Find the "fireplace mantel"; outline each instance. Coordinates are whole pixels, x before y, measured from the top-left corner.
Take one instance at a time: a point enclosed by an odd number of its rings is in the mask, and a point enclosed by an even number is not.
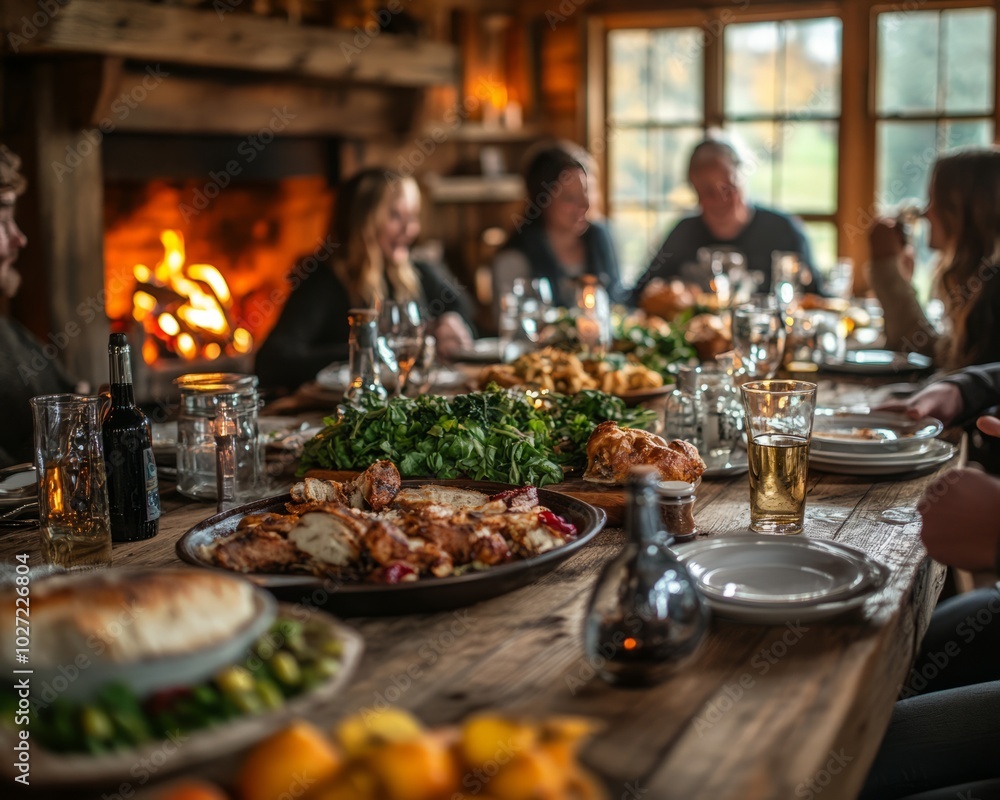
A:
[[[164,62],[209,68],[403,87],[424,87],[452,83],[458,75],[458,51],[452,44],[383,33],[375,22],[363,30],[332,30],[246,15],[155,4],[137,0],[52,0],[47,4],[55,13],[40,12],[36,0],[5,0],[0,9],[0,29],[15,34],[15,40],[5,36],[9,50],[15,47],[18,54],[65,53],[105,55],[151,62]],[[41,26],[30,22],[38,12],[45,18]],[[31,26],[23,31],[25,19]]]

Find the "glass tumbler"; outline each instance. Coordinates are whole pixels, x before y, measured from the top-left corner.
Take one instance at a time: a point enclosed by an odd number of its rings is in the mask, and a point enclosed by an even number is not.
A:
[[[69,569],[101,568],[111,565],[111,534],[100,420],[101,398],[63,394],[34,397],[30,400],[34,425],[35,462],[38,478],[38,495],[43,555],[47,563]]]
[[[794,534],[802,532],[805,512],[808,454],[816,401],[816,384],[802,381],[768,380],[745,383],[741,388],[748,438],[749,478],[751,501],[751,530],[766,533]]]

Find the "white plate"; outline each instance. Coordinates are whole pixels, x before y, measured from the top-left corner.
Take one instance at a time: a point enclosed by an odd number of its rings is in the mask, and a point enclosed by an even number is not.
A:
[[[865,592],[843,600],[806,606],[793,606],[769,608],[725,603],[709,597],[706,600],[713,614],[722,617],[739,622],[767,625],[779,625],[787,623],[804,623],[824,620],[861,608],[876,590],[873,588],[871,592]],[[887,575],[881,579],[883,584]]]
[[[682,550],[682,558],[704,594],[723,602],[743,605],[748,604],[765,606],[814,604],[845,599],[857,592],[870,582],[870,572],[866,567],[867,557],[862,553],[831,542],[803,537],[781,537],[752,534],[740,534],[698,541]]]
[[[844,453],[901,451],[919,447],[921,443],[939,435],[943,429],[943,425],[939,420],[929,417],[914,421],[901,413],[878,411],[863,413],[851,410],[824,408],[818,408],[815,414],[811,442],[820,449]],[[868,437],[860,435],[861,431],[869,431]]]
[[[861,375],[880,375],[928,369],[932,366],[932,359],[916,353],[904,353],[885,350],[856,350],[847,352],[843,361],[825,360],[821,366],[825,371]]]
[[[335,363],[327,366],[316,375],[316,383],[323,388],[340,393],[346,389],[350,381],[350,369],[348,364],[342,363]],[[436,389],[453,389],[463,386],[467,380],[467,376],[458,370],[448,367],[438,367],[433,370],[433,380],[431,386]]]
[[[892,475],[937,467],[949,461],[957,452],[957,448],[943,441],[938,453],[932,457],[924,457],[910,461],[890,461],[884,462],[856,461],[834,461],[810,455],[810,466],[829,473],[862,476],[873,476]]]
[[[37,474],[33,464],[20,464],[0,470],[0,508],[17,506],[37,499]]]
[[[876,453],[865,452],[861,453],[847,453],[823,450],[814,446],[810,446],[810,458],[828,463],[886,465],[891,464],[904,464],[919,462],[923,460],[934,460],[950,449],[951,445],[943,440],[933,439],[921,443],[919,447],[913,449],[896,452]]]

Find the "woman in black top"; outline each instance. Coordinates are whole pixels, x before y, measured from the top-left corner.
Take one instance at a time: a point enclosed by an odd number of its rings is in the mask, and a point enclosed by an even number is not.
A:
[[[347,181],[338,193],[337,207],[327,249],[334,257],[323,260],[319,255],[301,260],[289,278],[293,288],[275,328],[257,354],[256,371],[264,386],[296,387],[313,378],[325,365],[348,358],[349,309],[377,307],[384,299],[419,302],[444,355],[471,344],[471,304],[463,289],[445,269],[427,263],[411,262],[409,249],[419,232],[419,190],[414,180],[383,169],[366,169]]]
[[[573,153],[566,145],[556,144],[541,149],[529,158],[524,176],[528,196],[525,212],[515,218],[515,230],[494,260],[494,298],[496,302],[512,289],[515,279],[546,278],[551,285],[555,306],[573,307],[576,301],[575,280],[584,275],[595,275],[614,301],[621,299],[622,291],[619,267],[610,235],[604,225],[588,219],[590,205],[589,182],[583,154]]]

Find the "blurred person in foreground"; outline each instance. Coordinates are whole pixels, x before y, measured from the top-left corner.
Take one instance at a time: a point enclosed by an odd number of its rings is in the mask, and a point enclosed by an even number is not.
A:
[[[17,199],[26,188],[26,180],[20,172],[20,158],[0,143],[0,291],[4,299],[0,305],[5,310],[0,315],[0,416],[4,423],[0,428],[0,468],[33,460],[33,425],[29,399],[38,395],[73,392],[74,384],[59,363],[29,331],[7,315],[6,308],[20,287],[21,276],[14,266],[20,252],[27,244],[27,239],[15,221],[15,207]]]
[[[472,310],[468,295],[444,267],[411,260],[409,249],[419,234],[420,192],[414,179],[373,167],[356,174],[340,188],[330,236],[334,248],[331,260],[322,262],[309,273],[298,265],[291,276],[296,286],[287,299],[278,322],[257,354],[256,371],[263,385],[293,389],[314,378],[322,368],[335,361],[347,361],[349,353],[349,310],[353,308],[378,308],[384,300],[419,302],[424,319],[429,321],[428,333],[437,337],[437,352],[445,356],[471,346],[473,336],[470,324]]]
[[[668,235],[643,276],[639,279],[632,293],[633,303],[642,305],[644,293],[654,294],[663,291],[663,283],[676,280],[708,290],[713,275],[707,274],[699,261],[698,251],[703,248],[736,250],[744,255],[748,272],[759,275],[762,282],[756,291],[766,293],[771,292],[772,272],[772,255],[775,251],[797,253],[804,269],[802,279],[804,290],[819,294],[823,293],[821,277],[814,267],[810,247],[800,222],[783,213],[754,204],[747,199],[744,179],[742,173],[743,161],[734,145],[720,139],[708,138],[697,145],[691,153],[687,177],[698,198],[699,212],[681,220]]]
[[[943,601],[936,608],[905,687],[862,794],[863,800],[906,798],[913,800],[943,800],[957,797],[1000,798],[1000,650],[1000,587],[972,591]],[[930,556],[941,563],[970,571],[1000,573],[1000,480],[973,467],[947,471],[928,486],[917,506],[922,519],[921,537]],[[918,418],[931,415],[949,424],[972,418],[1000,402],[1000,363],[965,369],[929,386],[905,402],[882,406]],[[976,422],[979,430],[992,437],[1000,436],[1000,418],[981,415]]]
[[[590,217],[593,176],[586,166],[593,161],[583,149],[569,143],[546,144],[528,153],[525,164],[524,179],[527,192],[527,203],[524,212],[515,218],[515,231],[495,257],[493,267],[493,285],[494,305],[513,288],[516,279],[546,279],[551,286],[553,304],[558,307],[574,307],[576,303],[576,280],[585,275],[595,275],[614,303],[623,296],[618,261],[610,234],[603,223]]]
[[[929,202],[924,214],[929,224],[929,246],[940,254],[935,271],[933,293],[945,303],[945,330],[940,334],[927,319],[910,281],[913,271],[913,251],[900,224],[890,220],[877,220],[869,230],[870,254],[869,276],[871,285],[883,307],[887,349],[919,352],[933,357],[936,366],[947,369],[1000,361],[1000,216],[1000,147],[961,150],[938,158],[933,168],[928,191]]]

